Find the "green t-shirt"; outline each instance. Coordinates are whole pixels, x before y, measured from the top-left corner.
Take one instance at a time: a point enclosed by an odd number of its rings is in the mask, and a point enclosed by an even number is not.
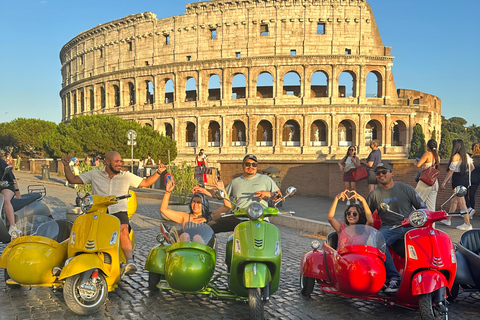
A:
[[[410,185],[403,183],[395,182],[395,185],[389,189],[384,189],[380,186],[372,191],[367,197],[366,201],[372,213],[377,210],[379,216],[382,220],[382,226],[388,226],[399,225],[402,221],[401,217],[392,213],[383,211],[379,206],[383,202],[389,205],[391,211],[401,214],[406,219],[414,209],[426,208],[426,205],[414,189]]]
[[[267,201],[261,200],[257,197],[254,197],[256,191],[269,191],[271,192],[279,190],[275,182],[268,176],[256,173],[256,175],[250,178],[245,178],[243,175],[232,180],[226,187],[226,191],[229,196],[238,204],[240,208],[246,208],[250,203],[255,202],[260,202],[263,206],[267,206]]]

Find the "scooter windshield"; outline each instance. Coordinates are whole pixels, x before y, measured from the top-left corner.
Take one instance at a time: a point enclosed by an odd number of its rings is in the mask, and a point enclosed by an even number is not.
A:
[[[385,239],[381,233],[376,229],[372,227],[365,225],[351,225],[353,226],[348,226],[343,230],[342,230],[338,236],[338,242],[337,251],[348,246],[361,245],[374,247],[383,253],[385,253],[386,247]]]
[[[175,236],[177,242],[195,242],[205,244],[214,249],[215,249],[215,235],[211,227],[204,223],[198,224],[188,226],[186,225],[184,229],[178,230],[178,236]],[[172,230],[170,233],[172,234]]]
[[[17,227],[21,232],[21,236],[26,236],[36,234],[39,227],[47,223],[52,223],[56,225],[56,233],[52,229],[52,233],[55,233],[52,237],[47,236],[52,239],[58,234],[59,229],[57,223],[51,218],[46,216],[40,215],[34,215],[32,216],[28,216],[20,220],[16,223]]]

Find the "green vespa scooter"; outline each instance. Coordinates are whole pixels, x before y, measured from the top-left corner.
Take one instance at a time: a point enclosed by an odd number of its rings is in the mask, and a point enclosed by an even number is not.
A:
[[[252,203],[246,208],[237,208],[233,214],[240,219],[249,219],[236,226],[233,235],[229,237],[226,247],[226,263],[228,272],[218,274],[212,279],[216,263],[216,239],[212,229],[207,224],[179,231],[173,228],[168,232],[161,224],[161,233],[156,239],[160,242],[150,252],[144,268],[149,272],[149,286],[151,290],[159,289],[172,290],[176,292],[186,293],[207,294],[216,299],[235,299],[239,301],[248,301],[251,319],[263,319],[264,309],[263,302],[267,302],[272,294],[277,291],[279,284],[281,261],[281,249],[279,228],[263,220],[267,217],[276,216],[280,214],[290,214],[294,212],[281,212],[276,208],[264,207],[258,203]],[[228,290],[220,289],[214,285],[215,281],[224,276],[228,277]],[[290,186],[286,191],[285,196],[280,199],[277,204],[296,193],[296,188]],[[219,190],[216,195],[220,199],[225,198],[225,194]],[[184,242],[185,237],[190,240]]]

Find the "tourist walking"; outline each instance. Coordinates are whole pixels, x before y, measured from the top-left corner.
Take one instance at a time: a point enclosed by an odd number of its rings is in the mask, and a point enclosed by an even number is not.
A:
[[[355,146],[350,146],[347,151],[347,154],[343,158],[338,164],[340,169],[343,173],[343,180],[345,184],[345,189],[351,191],[356,191],[356,182],[353,174],[357,169],[357,168],[361,167],[361,163],[356,155],[356,150]],[[347,207],[351,204],[349,198],[346,203]],[[357,199],[354,204],[360,204]]]
[[[436,140],[430,139],[427,143],[427,150],[420,159],[416,159],[414,163],[415,166],[424,170],[428,169],[430,167],[434,167],[435,169],[439,169],[440,160],[437,151],[438,149]],[[427,207],[430,211],[435,211],[436,205],[436,200],[438,192],[439,187],[438,180],[431,186],[420,180],[419,180],[415,189],[419,195],[425,203]]]
[[[466,153],[464,143],[462,139],[456,139],[452,141],[452,152],[447,170],[447,174],[441,185],[441,189],[445,188],[446,184],[451,178],[452,188],[453,189],[460,186],[470,187],[470,177],[474,167],[472,158]],[[456,212],[457,206],[461,210],[468,211],[464,197],[454,197],[451,202],[449,213]],[[457,226],[457,229],[464,230],[471,230],[470,218],[468,214],[463,214],[464,224]],[[446,220],[442,220],[441,222],[449,226],[451,225],[451,216]]]
[[[368,159],[362,159],[362,164],[366,165],[368,174],[367,180],[369,193],[377,187],[378,182],[375,173],[373,169],[381,162],[381,156],[382,158],[381,152],[378,147],[380,143],[379,144],[379,140],[376,139],[371,141],[370,146],[372,150],[367,158]]]
[[[472,158],[475,168],[471,173],[471,184],[468,190],[466,201],[467,209],[468,207],[470,219],[473,219],[475,212],[475,195],[478,187],[480,183],[480,143],[472,143]]]

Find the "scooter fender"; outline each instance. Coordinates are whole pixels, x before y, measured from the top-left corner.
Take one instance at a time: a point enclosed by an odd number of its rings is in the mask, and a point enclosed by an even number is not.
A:
[[[302,275],[308,277],[322,280],[327,282],[332,280],[327,271],[325,267],[326,260],[325,256],[325,252],[322,250],[311,250],[304,255],[301,262],[300,271]]]
[[[448,282],[446,278],[443,274],[438,271],[434,270],[422,270],[414,275],[412,279],[412,285],[411,283],[412,291],[412,295],[416,296],[430,293],[434,292],[443,287],[448,287]]]
[[[245,288],[264,288],[267,284],[271,282],[272,278],[270,271],[266,264],[261,263],[257,263],[253,262],[255,263],[250,263],[246,264],[244,271],[244,284]]]
[[[59,280],[63,280],[74,275],[79,274],[88,270],[95,269],[100,269],[104,273],[107,278],[110,276],[110,270],[105,267],[105,263],[103,261],[98,255],[94,254],[81,254],[67,260],[65,265],[60,274]]]
[[[166,245],[164,244],[159,244],[150,250],[150,251],[145,263],[145,270],[155,273],[160,274],[164,274],[165,270],[165,266],[166,250],[165,252]]]

